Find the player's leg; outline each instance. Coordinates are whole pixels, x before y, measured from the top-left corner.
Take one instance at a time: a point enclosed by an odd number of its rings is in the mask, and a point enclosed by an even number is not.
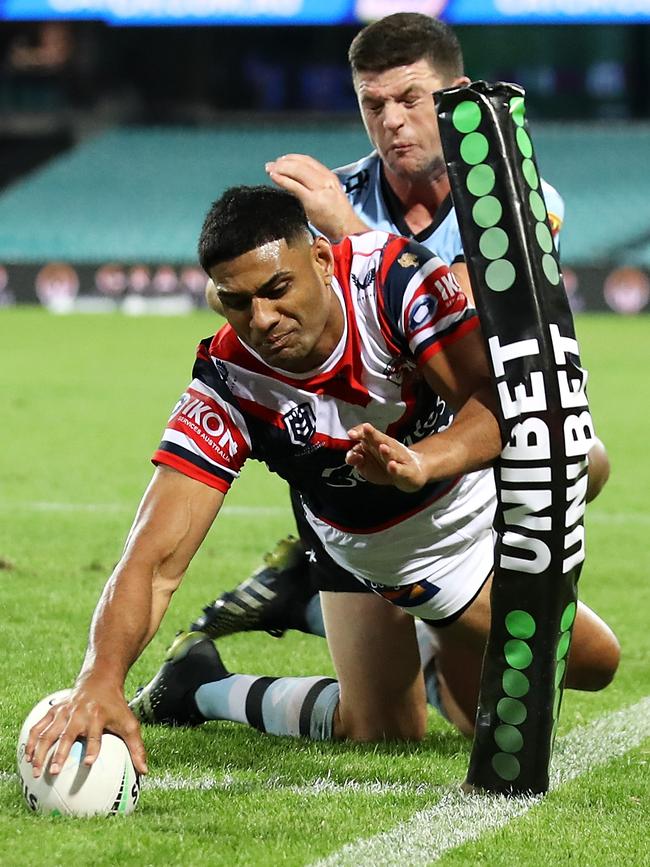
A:
[[[340,700],[335,717],[335,736],[355,741],[376,741],[386,739],[420,740],[425,734],[427,717],[425,693],[414,621],[400,609],[373,594],[337,592],[321,592],[328,644],[339,682]]]
[[[277,637],[282,636],[287,629],[294,629],[324,637],[322,614],[318,591],[311,581],[311,564],[315,535],[306,521],[299,496],[291,490],[291,502],[300,539],[290,535],[281,540],[274,549],[265,555],[262,565],[249,577],[235,587],[204,607],[203,612],[189,627],[189,631],[201,631],[210,638],[217,639],[240,631],[264,630]],[[320,560],[329,560],[322,552]],[[330,561],[331,567],[336,571],[336,565]]]
[[[436,651],[435,662],[441,703],[448,719],[467,735],[473,734],[478,698],[483,657],[489,631],[491,579],[484,586],[474,601],[455,621],[436,626],[431,620],[429,624],[435,634]],[[566,688],[588,691],[601,690],[612,681],[620,661],[620,646],[612,630],[596,613],[580,601],[577,610],[568,662]]]
[[[208,720],[229,720],[244,723],[270,734],[308,737],[315,740],[346,739],[357,741],[374,741],[386,739],[420,739],[426,728],[426,704],[414,621],[372,593],[324,593],[324,609],[328,622],[328,641],[339,680],[326,677],[273,677],[231,673],[225,667],[213,643],[200,633],[182,633],[174,642],[162,667],[149,684],[140,690],[130,704],[142,722],[180,725],[195,725]]]

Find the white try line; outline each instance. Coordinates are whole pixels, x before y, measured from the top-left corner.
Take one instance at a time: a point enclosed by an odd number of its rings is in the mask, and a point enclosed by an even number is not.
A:
[[[370,838],[360,838],[346,845],[326,858],[315,862],[311,867],[398,867],[430,864],[446,852],[503,826],[525,813],[542,800],[541,796],[508,798],[504,796],[464,795],[458,790],[447,792],[435,807],[419,811],[390,830]],[[550,789],[555,789],[598,766],[624,754],[650,737],[650,696],[634,705],[607,715],[586,726],[575,729],[556,742],[552,767]]]
[[[108,503],[81,503],[34,501],[26,502],[0,502],[0,511],[19,512],[88,513],[98,513],[102,514],[115,513],[135,513],[137,506],[137,501],[130,504]],[[244,517],[282,516],[291,517],[292,513],[289,506],[261,506],[231,505],[225,504],[220,512],[220,516]]]
[[[328,777],[318,778],[311,782],[302,784],[290,783],[279,777],[262,780],[251,778],[239,778],[228,773],[220,777],[209,775],[189,777],[167,773],[159,776],[149,776],[142,778],[142,791],[217,791],[231,794],[243,794],[262,790],[271,791],[280,791],[307,797],[325,794],[359,794],[375,796],[394,795],[408,795],[439,794],[442,786],[420,783],[387,783],[379,780],[369,781],[346,780],[340,783]],[[17,774],[8,772],[0,772],[0,784],[17,783],[18,779]]]

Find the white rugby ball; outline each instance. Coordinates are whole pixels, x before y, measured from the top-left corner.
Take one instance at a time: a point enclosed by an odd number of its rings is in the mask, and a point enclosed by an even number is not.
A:
[[[34,779],[32,765],[25,760],[25,749],[31,727],[43,717],[52,706],[59,703],[69,696],[71,689],[58,691],[44,698],[30,712],[21,729],[17,752],[18,770],[24,797],[29,810],[43,813],[82,816],[129,814],[134,810],[139,798],[140,788],[139,777],[133,766],[127,746],[118,736],[105,732],[102,737],[100,752],[94,764],[90,768],[82,764],[85,754],[85,740],[79,739],[73,744],[68,757],[57,775],[49,774],[49,766],[56,744],[49,751],[40,777]]]

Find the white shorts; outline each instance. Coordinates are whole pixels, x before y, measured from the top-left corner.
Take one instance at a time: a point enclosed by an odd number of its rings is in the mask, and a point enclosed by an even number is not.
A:
[[[336,563],[353,574],[373,590],[413,615],[434,620],[453,619],[477,594],[492,571],[494,554],[492,527],[496,498],[493,470],[483,470],[466,476],[446,495],[418,513],[388,528],[369,534],[356,534],[340,530],[321,520],[305,508],[307,519],[329,554]]]

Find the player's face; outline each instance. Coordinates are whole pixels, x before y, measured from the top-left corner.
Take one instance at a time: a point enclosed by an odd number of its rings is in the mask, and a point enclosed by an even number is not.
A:
[[[469,79],[443,80],[425,58],[413,63],[379,72],[360,72],[355,75],[354,81],[360,108],[366,129],[384,164],[393,174],[406,180],[414,180],[444,172],[444,163],[432,93],[437,90]]]
[[[293,372],[306,372],[321,365],[334,349],[343,332],[343,315],[340,304],[331,289],[333,259],[331,247],[323,237],[311,242],[305,238],[288,244],[284,239],[270,242],[236,258],[212,267],[210,274],[226,318],[242,341],[271,366]]]

